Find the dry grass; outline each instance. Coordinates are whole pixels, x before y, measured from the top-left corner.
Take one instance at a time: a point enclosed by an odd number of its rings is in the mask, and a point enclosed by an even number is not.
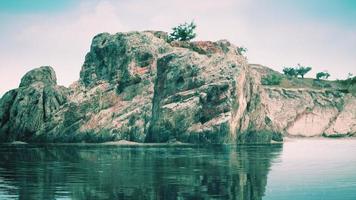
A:
[[[283,75],[283,79],[280,84],[279,87],[288,88],[301,88],[320,89],[339,89],[340,87],[340,85],[335,81],[322,80],[318,80],[310,78],[306,78],[302,79],[303,78],[288,77]]]

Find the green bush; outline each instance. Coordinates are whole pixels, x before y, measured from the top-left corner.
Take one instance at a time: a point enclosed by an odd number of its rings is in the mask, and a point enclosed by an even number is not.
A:
[[[261,78],[261,84],[264,85],[279,85],[282,79],[282,77],[280,75],[276,74],[270,74]]]
[[[186,23],[178,25],[178,26],[173,28],[172,30],[173,32],[169,34],[168,39],[170,42],[173,41],[189,41],[194,38],[196,37],[196,35],[195,31],[196,25],[194,22],[188,23],[186,21]]]
[[[319,72],[316,74],[316,78],[317,80],[324,79],[328,79],[329,76],[330,78],[330,74],[327,72]]]
[[[356,76],[352,77],[350,77],[344,80],[338,80],[338,82],[342,84],[344,86],[348,87],[352,85],[355,85],[356,83]]]

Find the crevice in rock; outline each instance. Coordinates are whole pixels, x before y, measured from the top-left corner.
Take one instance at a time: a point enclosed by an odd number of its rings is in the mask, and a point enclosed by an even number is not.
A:
[[[252,95],[254,84],[252,77],[253,76],[248,65],[246,63],[246,66],[243,66],[237,79],[236,86],[235,90],[237,90],[236,94],[235,101],[236,106],[233,106],[232,117],[230,124],[231,128],[230,133],[230,137],[234,139],[235,141],[238,137],[238,134],[242,133],[244,128],[243,125],[249,116],[248,117],[248,112],[251,108],[252,101],[253,95]]]
[[[323,129],[322,133],[325,137],[325,131],[329,129],[330,128],[334,125],[337,119],[343,111],[345,105],[344,105],[345,103],[343,99],[341,103],[342,104],[341,108],[340,106],[336,106],[337,110],[337,113],[331,118],[330,119],[327,126]]]
[[[43,114],[43,120],[45,123],[47,115],[46,112],[47,112],[46,107],[46,93],[44,88],[43,87],[42,94],[42,100]]]

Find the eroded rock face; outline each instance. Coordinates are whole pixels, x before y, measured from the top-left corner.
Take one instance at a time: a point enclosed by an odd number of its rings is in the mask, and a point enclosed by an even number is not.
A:
[[[65,88],[56,85],[56,78],[55,73],[51,67],[41,67],[27,73],[22,79],[19,88],[6,93],[0,102],[0,137],[2,141],[9,141],[18,140],[27,141],[31,139],[47,120],[51,119],[51,115],[59,109],[66,101],[66,92]]]
[[[242,56],[237,54],[236,47],[225,41],[220,41],[215,44],[216,53],[210,54],[201,54],[187,49],[183,49],[166,55],[160,58],[157,63],[157,76],[155,84],[155,93],[153,101],[153,112],[150,130],[149,141],[158,142],[165,142],[175,138],[180,141],[198,143],[218,143],[231,142],[231,135],[235,135],[235,130],[230,129],[230,123],[235,102],[237,86],[237,80],[239,73],[246,65]]]
[[[308,88],[301,88],[297,89],[267,86],[259,86],[256,84],[252,94],[258,94],[257,98],[251,99],[251,102],[258,102],[257,106],[246,115],[249,119],[254,121],[254,126],[260,129],[270,130],[274,132],[278,131],[282,133],[286,136],[303,136],[307,137],[320,136],[351,136],[356,134],[356,98],[350,93],[345,93],[334,90],[319,90]],[[255,77],[259,78],[258,67],[251,67],[251,72]]]
[[[126,140],[138,142],[165,142],[176,141],[196,143],[253,143],[264,144],[283,140],[281,135],[306,136],[327,136],[354,135],[356,131],[355,97],[341,92],[328,90],[302,89],[290,89],[279,87],[262,86],[260,82],[262,73],[260,68],[248,65],[246,58],[239,54],[237,47],[224,40],[215,42],[167,42],[167,34],[163,32],[146,31],[113,34],[103,33],[94,37],[90,51],[86,56],[80,75],[80,79],[68,88],[57,86],[55,73],[51,67],[42,67],[31,71],[23,77],[19,88],[6,93],[0,101],[0,141],[12,141],[17,140],[37,142],[100,142],[120,140]]]
[[[263,102],[268,110],[266,111],[266,115],[271,122],[271,127],[275,130],[281,130],[285,135],[298,136],[319,136],[324,135],[328,136],[337,135],[353,135],[356,131],[356,101],[350,94],[346,95],[340,92],[318,91],[299,89],[266,88],[264,95]]]

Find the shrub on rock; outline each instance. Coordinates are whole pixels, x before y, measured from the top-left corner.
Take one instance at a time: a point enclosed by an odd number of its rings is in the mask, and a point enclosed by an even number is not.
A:
[[[186,23],[178,25],[179,26],[172,28],[173,32],[171,34],[170,32],[169,38],[168,36],[169,41],[189,41],[194,38],[196,37],[196,35],[195,31],[196,25],[194,22],[188,23],[186,21]]]

